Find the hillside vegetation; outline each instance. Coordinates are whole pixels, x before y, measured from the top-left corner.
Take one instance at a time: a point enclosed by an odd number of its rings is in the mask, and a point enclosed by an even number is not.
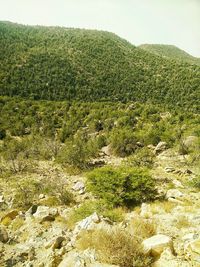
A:
[[[144,44],[139,46],[141,48],[156,55],[175,60],[182,62],[185,62],[190,64],[194,64],[200,66],[200,58],[198,58],[194,57],[177,47],[173,45],[154,44]]]
[[[103,101],[148,101],[169,106],[178,105],[190,110],[198,111],[200,106],[200,67],[196,65],[191,65],[187,63],[179,62],[161,57],[148,52],[134,46],[114,34],[102,31],[73,29],[56,27],[26,26],[5,22],[0,22],[0,46],[1,54],[0,59],[1,63],[0,78],[0,95],[17,96],[33,99],[60,100]]]

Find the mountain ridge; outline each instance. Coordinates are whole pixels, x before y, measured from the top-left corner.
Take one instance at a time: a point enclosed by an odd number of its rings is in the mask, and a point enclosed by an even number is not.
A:
[[[0,45],[2,53],[0,58],[2,67],[0,74],[0,95],[17,96],[35,99],[58,100],[107,101],[138,101],[145,102],[147,101],[172,105],[176,104],[191,109],[197,109],[200,105],[200,90],[199,86],[200,82],[200,69],[198,66],[180,62],[164,58],[146,51],[131,44],[125,40],[112,33],[94,30],[76,29],[59,27],[29,26],[4,22],[0,22]]]
[[[174,45],[156,44],[143,44],[138,46],[143,49],[145,49],[144,50],[163,57],[180,61],[186,62],[190,64],[195,64],[199,66],[200,66],[200,58],[196,57],[193,56],[176,46]]]

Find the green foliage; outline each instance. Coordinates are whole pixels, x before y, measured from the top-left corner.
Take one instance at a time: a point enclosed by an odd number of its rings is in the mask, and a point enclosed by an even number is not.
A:
[[[145,147],[140,149],[139,149],[125,161],[125,165],[126,164],[131,167],[146,167],[151,168],[153,165],[155,156],[153,152],[149,149]]]
[[[173,59],[179,61],[186,62],[192,64],[200,65],[200,59],[192,56],[184,51],[173,45],[149,44],[143,44],[145,45],[140,45],[139,47],[145,50],[154,54],[159,55],[166,58]]]
[[[5,22],[0,22],[0,31],[1,65],[0,78],[0,95],[15,96],[25,97],[31,99],[62,100],[101,101],[134,101],[159,103],[163,105],[180,106],[188,110],[199,110],[200,104],[199,86],[200,82],[200,70],[199,66],[164,58],[134,46],[114,34],[101,31],[90,30],[70,29],[55,27],[50,27],[26,26]],[[17,134],[25,134],[24,130],[30,122],[23,119],[13,131]],[[54,132],[56,123],[60,123],[54,118],[52,118],[52,132]],[[103,125],[96,120],[96,129],[101,130]]]
[[[99,198],[105,201],[108,205],[113,206],[125,206],[134,205],[146,201],[153,199],[156,195],[155,182],[148,172],[147,170],[138,168],[115,168],[108,166],[93,170],[92,172],[88,173],[88,189],[95,195]]]
[[[5,129],[0,129],[0,140],[2,140],[6,137],[6,133]]]
[[[65,145],[63,147],[58,155],[58,162],[62,163],[62,164],[76,167],[80,169],[84,169],[87,168],[92,158],[93,158],[97,155],[98,149],[98,144],[93,139],[89,139],[85,136],[80,134],[76,135],[73,140],[66,141]]]
[[[129,155],[135,151],[137,147],[137,138],[135,134],[132,129],[126,128],[121,128],[123,129],[119,129],[113,130],[109,139],[112,151],[113,151],[115,155],[123,157]]]
[[[200,189],[200,175],[196,176],[195,179],[194,177],[190,183],[191,185],[192,186],[198,189]]]

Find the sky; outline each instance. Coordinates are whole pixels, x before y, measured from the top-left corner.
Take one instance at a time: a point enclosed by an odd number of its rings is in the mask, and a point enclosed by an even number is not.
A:
[[[137,45],[148,43],[167,44],[171,44],[175,45],[196,57],[200,57],[200,0],[0,0],[0,20],[9,21],[25,24],[34,25],[62,26],[69,27],[105,30],[113,32],[131,42],[132,44]]]

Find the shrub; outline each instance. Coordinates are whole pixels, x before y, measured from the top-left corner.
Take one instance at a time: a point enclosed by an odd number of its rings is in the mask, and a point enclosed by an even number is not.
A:
[[[76,209],[73,210],[70,215],[67,222],[68,226],[68,227],[72,228],[75,224],[76,223],[84,219],[89,216],[95,212],[99,213],[98,214],[108,218],[112,221],[115,222],[119,222],[123,220],[125,211],[120,207],[118,208],[114,208],[110,209],[110,207],[103,201],[98,201],[87,201],[81,205]]]
[[[194,177],[190,183],[191,185],[192,186],[196,188],[200,189],[200,175],[196,176],[195,179]]]
[[[97,253],[97,257],[100,262],[109,264],[113,264],[117,265],[121,267],[145,267],[150,266],[151,262],[151,258],[143,254],[142,248],[140,244],[137,239],[132,237],[125,229],[115,228],[109,231],[103,230],[96,230],[88,232],[82,233],[81,237],[77,243],[77,247],[84,250],[88,248],[94,249]]]
[[[131,167],[149,167],[149,168],[153,166],[154,160],[155,155],[154,154],[151,150],[145,147],[143,148],[138,150],[132,155],[127,159],[126,164]]]
[[[64,165],[75,167],[80,169],[84,169],[88,167],[90,162],[92,158],[96,156],[98,151],[98,146],[96,141],[92,139],[89,140],[82,135],[77,135],[73,140],[69,140],[66,142],[64,147],[63,147],[58,155],[57,160]]]
[[[131,234],[132,235],[139,238],[141,240],[147,239],[148,238],[156,234],[156,225],[154,221],[148,219],[144,219],[144,218],[137,216],[139,217],[134,217],[133,221],[132,219],[128,226],[128,230]]]
[[[0,129],[0,140],[2,140],[6,137],[6,133],[5,129]]]
[[[127,206],[139,203],[150,200],[154,198],[156,194],[155,186],[155,182],[146,169],[134,168],[116,168],[108,166],[96,169],[89,173],[87,177],[88,179],[88,188],[94,195],[103,200],[109,205],[114,206]]]
[[[137,147],[137,139],[132,129],[126,128],[121,129],[113,130],[109,140],[110,142],[111,148],[114,154],[118,156],[124,157],[129,155],[135,151]]]

